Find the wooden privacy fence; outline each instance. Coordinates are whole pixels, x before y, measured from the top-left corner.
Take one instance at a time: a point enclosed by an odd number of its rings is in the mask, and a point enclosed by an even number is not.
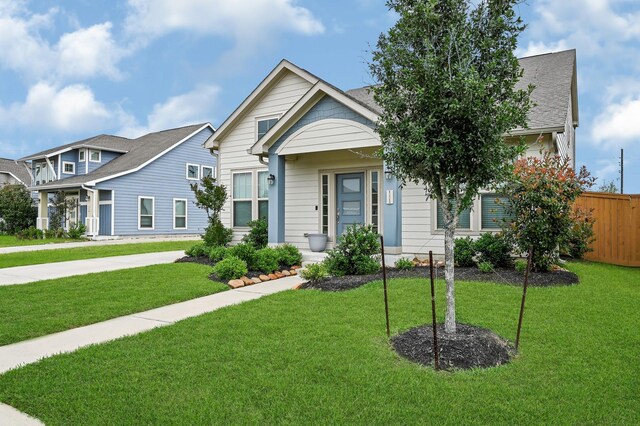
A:
[[[576,206],[592,211],[595,219],[594,230],[596,240],[590,247],[594,250],[586,254],[584,258],[595,261],[626,266],[640,266],[640,194],[634,195],[628,195],[586,192],[582,194],[576,202]]]

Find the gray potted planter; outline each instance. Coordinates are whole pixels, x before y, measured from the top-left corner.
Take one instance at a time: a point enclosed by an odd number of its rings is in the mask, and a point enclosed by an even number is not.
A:
[[[327,242],[327,238],[328,238],[326,234],[322,234],[314,233],[316,234],[309,233],[308,238],[310,250],[313,252],[323,252],[326,248]]]

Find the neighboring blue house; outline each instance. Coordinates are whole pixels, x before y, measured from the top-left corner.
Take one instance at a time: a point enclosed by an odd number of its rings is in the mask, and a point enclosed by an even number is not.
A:
[[[21,159],[30,162],[33,179],[30,188],[39,194],[38,215],[38,228],[46,230],[49,226],[49,206],[54,192],[63,191],[67,199],[75,200],[76,207],[70,211],[64,225],[65,229],[78,222],[87,225],[87,236],[104,236],[190,234],[202,233],[207,224],[207,213],[195,206],[195,200],[189,185],[206,176],[216,176],[216,158],[203,145],[216,131],[209,123],[205,123],[152,133],[133,139],[107,135],[102,135],[50,149]]]

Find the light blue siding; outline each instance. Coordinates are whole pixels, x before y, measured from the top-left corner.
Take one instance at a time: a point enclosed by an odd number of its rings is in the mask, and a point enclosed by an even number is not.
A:
[[[99,235],[111,235],[112,227],[112,205],[108,204],[100,204],[99,207]]]
[[[116,158],[123,154],[102,150],[100,163],[88,161],[88,167],[90,173],[95,170]],[[87,150],[87,157],[89,154],[89,150]]]
[[[206,128],[163,156],[157,159],[139,171],[100,183],[96,187],[102,190],[114,190],[115,228],[115,235],[186,234],[202,233],[207,224],[207,217],[205,212],[195,206],[195,199],[189,185],[195,181],[186,180],[186,163],[210,166],[216,166],[216,159],[202,145],[212,134],[211,129]],[[154,230],[138,230],[138,200],[139,196],[154,197]],[[173,230],[173,198],[187,199],[187,229]]]
[[[81,205],[80,208],[80,223],[86,225],[86,220],[88,208],[86,205]]]
[[[78,154],[78,150],[73,150],[64,153],[60,155],[64,166],[64,162],[73,162],[75,165],[75,174],[67,174],[63,173],[63,166],[61,169],[60,179],[64,179],[66,178],[73,177],[79,174]],[[82,164],[82,168],[84,169],[84,164]]]

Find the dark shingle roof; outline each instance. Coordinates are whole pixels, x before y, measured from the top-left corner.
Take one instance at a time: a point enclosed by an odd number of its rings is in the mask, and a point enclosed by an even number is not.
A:
[[[128,152],[130,148],[131,139],[129,139],[122,137],[103,134],[75,142],[59,146],[30,155],[21,159],[22,160],[30,160],[43,158],[48,155],[62,151],[65,151],[85,147],[94,148],[119,152]]]
[[[528,119],[528,128],[533,129],[538,129],[558,127],[564,126],[567,116],[576,60],[576,50],[570,50],[527,57],[518,59],[524,71],[523,78],[516,84],[516,89],[525,89],[529,84],[533,84],[535,88],[530,98],[535,104],[530,111]],[[380,113],[380,109],[373,97],[373,93],[370,89],[372,85],[360,88],[345,91],[345,93],[378,114]]]
[[[26,165],[23,161],[19,161],[8,159],[0,158],[0,173],[9,173],[21,181],[24,185],[31,185],[31,176],[27,170]]]
[[[62,186],[75,185],[81,185],[89,182],[108,177],[137,168],[161,153],[170,148],[179,141],[206,125],[206,123],[202,123],[148,134],[132,140],[127,139],[127,144],[128,152],[118,157],[95,170],[85,175],[80,175],[48,183],[45,185],[38,185],[36,189],[51,189]]]

